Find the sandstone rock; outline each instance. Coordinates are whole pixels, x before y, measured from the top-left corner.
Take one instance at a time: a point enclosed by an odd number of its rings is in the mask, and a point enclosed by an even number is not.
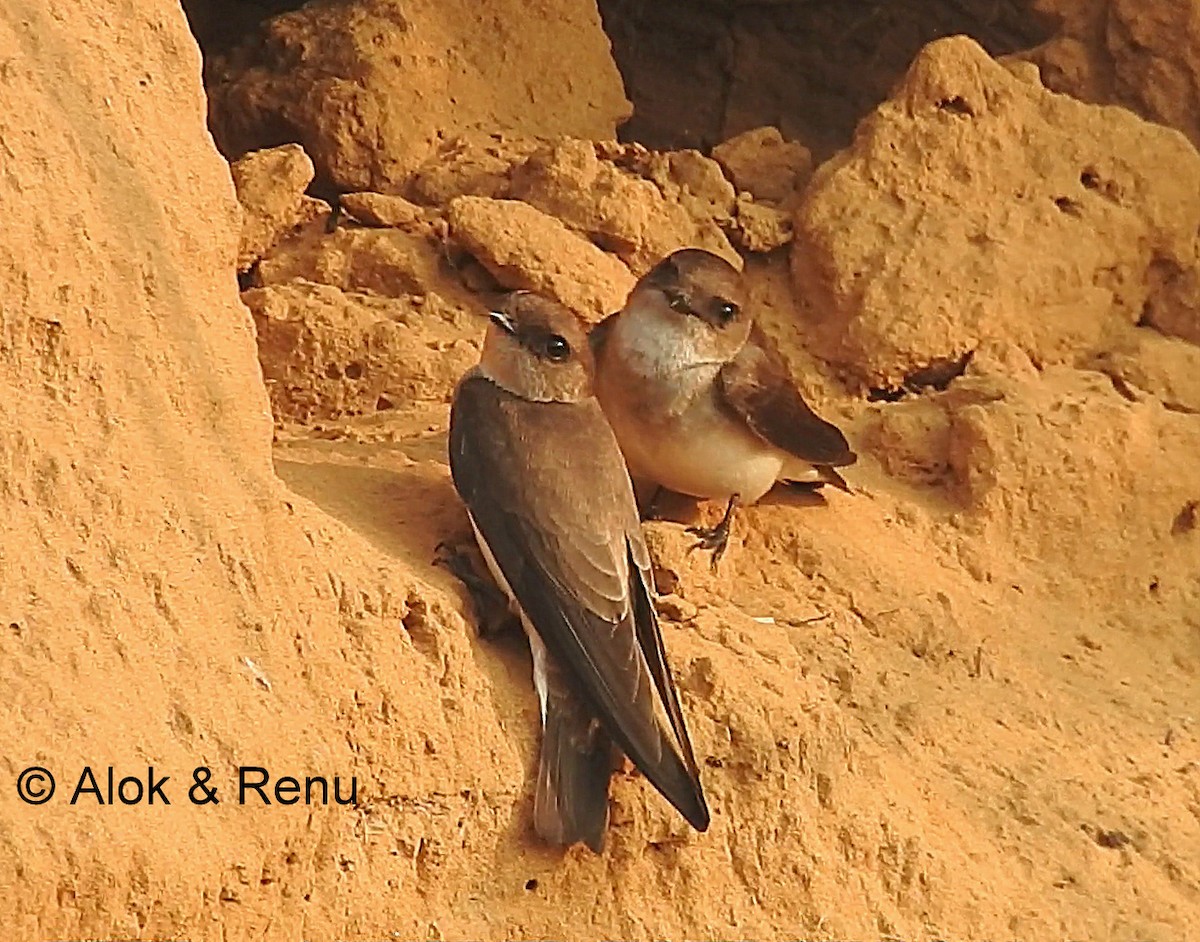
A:
[[[475,256],[505,288],[538,291],[556,299],[592,322],[620,309],[633,286],[634,277],[620,261],[574,233],[556,219],[523,202],[466,196],[452,200],[449,209],[450,236]]]
[[[1200,10],[1192,3],[1148,2],[1141,0],[1037,0],[1033,8],[1040,14],[1059,20],[1059,35],[1022,55],[1039,66],[1046,86],[1091,102],[1123,104],[1147,118],[1179,129],[1200,147]]]
[[[1195,291],[1196,233],[1200,218],[1200,157],[1180,134],[1145,123],[1122,110],[1097,108],[1033,87],[996,63],[968,38],[934,42],[922,52],[894,97],[863,121],[853,147],[819,169],[797,214],[797,235],[792,254],[796,286],[818,310],[817,350],[854,371],[865,386],[894,386],[916,371],[955,361],[988,340],[1004,338],[1018,344],[1038,363],[1066,362],[1111,344],[1140,320],[1189,336],[1194,322],[1187,308]]]
[[[537,140],[526,138],[512,139],[495,135],[484,138],[474,137],[460,137],[441,147],[416,170],[409,181],[409,189],[416,200],[424,205],[441,206],[449,203],[454,197],[467,195],[501,198],[507,195],[511,172],[543,145]]]
[[[524,761],[494,724],[490,694],[460,671],[470,664],[470,645],[451,593],[437,589],[284,486],[275,473],[268,401],[255,355],[254,326],[235,289],[240,217],[229,172],[206,127],[199,52],[178,3],[48,0],[5,7],[0,22],[4,107],[0,109],[0,205],[16,208],[0,232],[0,518],[4,519],[0,588],[5,694],[0,716],[0,753],[14,758],[0,815],[6,846],[0,866],[0,921],[7,939],[151,937],[353,936],[366,913],[335,890],[364,842],[350,836],[351,820],[383,796],[433,795],[435,765],[464,770],[460,749],[447,733],[451,715],[474,716],[472,739],[496,771],[454,780],[451,815],[472,820],[462,789],[490,792],[522,779]],[[340,776],[343,796],[356,776],[359,812],[317,803],[293,818],[237,804],[237,768],[262,763],[273,775]],[[103,789],[110,764],[117,777],[169,777],[164,793],[173,806],[110,807],[86,793],[73,806],[71,792],[89,766]],[[59,779],[53,799],[39,809],[16,801],[17,766],[43,765]],[[368,932],[418,924],[398,896],[371,901]],[[187,789],[198,766],[210,774],[221,804],[191,806]],[[422,702],[438,705],[416,731],[401,718]],[[380,803],[371,818],[393,817],[397,836],[413,824]],[[420,823],[430,842],[454,832],[433,821]],[[286,886],[302,886],[312,901],[299,906]],[[414,478],[397,473],[400,492],[417,493]],[[409,552],[427,559],[434,547],[418,539]],[[431,738],[444,744],[438,756],[425,753]]]
[[[950,417],[948,458],[955,480],[954,494],[984,522],[984,539],[1008,541],[1030,560],[1056,560],[1068,566],[1087,567],[1091,577],[1117,581],[1126,591],[1140,594],[1156,576],[1175,581],[1174,591],[1190,591],[1184,574],[1188,565],[1169,536],[1178,511],[1196,497],[1196,482],[1187,475],[1171,473],[1183,456],[1200,450],[1200,424],[1194,415],[1180,415],[1153,401],[1128,402],[1103,375],[1054,366],[1037,383],[985,382],[981,391],[971,383],[943,395]],[[1087,541],[1069,535],[1086,531]]]
[[[918,485],[938,485],[945,482],[950,472],[950,418],[943,404],[935,400],[923,398],[876,408],[855,439],[855,445],[875,457],[889,476]]]
[[[368,192],[342,194],[339,201],[342,209],[360,223],[387,228],[397,228],[409,231],[428,231],[429,223],[426,211],[402,197]]]
[[[637,144],[618,144],[603,140],[593,145],[596,156],[653,183],[668,203],[679,203],[700,227],[712,223],[722,224],[729,219],[735,198],[734,188],[723,174],[719,164],[695,150],[654,151]]]
[[[738,190],[750,193],[755,200],[783,202],[806,184],[813,170],[812,154],[802,143],[785,141],[778,128],[767,126],[744,132],[713,148],[712,154]]]
[[[1136,331],[1127,343],[1113,349],[1102,351],[1085,364],[1109,376],[1120,391],[1137,399],[1139,391],[1151,396],[1173,411],[1200,415],[1200,346],[1173,338],[1163,337],[1152,331]]]
[[[600,247],[619,256],[636,274],[642,274],[663,257],[676,249],[691,246],[706,248],[725,257],[740,268],[740,258],[708,211],[695,215],[681,202],[669,200],[653,181],[625,172],[598,155],[596,147],[587,141],[563,141],[543,147],[512,173],[509,195],[527,203],[589,237]],[[677,201],[688,186],[676,181],[674,191]],[[698,197],[700,204],[714,200],[710,189],[708,197]],[[733,201],[732,189],[722,191],[722,195]],[[695,170],[694,160],[684,164]],[[701,177],[712,183],[711,173]]]
[[[213,130],[224,152],[235,157],[283,131],[301,141],[314,160],[321,183],[349,190],[399,191],[408,176],[447,136],[476,131],[610,138],[630,111],[594,3],[583,0],[491,3],[486,9],[466,0],[414,5],[394,0],[369,0],[351,5],[323,0],[271,19],[234,54],[211,68],[215,80],[211,90]]]
[[[238,253],[238,270],[246,271],[285,235],[303,225],[327,214],[330,208],[322,201],[306,196],[305,191],[312,181],[314,173],[312,162],[299,145],[292,144],[251,153],[234,162],[230,167],[239,202],[243,210],[243,221]]]
[[[343,226],[331,233],[319,232],[288,241],[261,262],[255,272],[254,285],[261,286],[299,280],[307,280],[351,291],[368,291],[392,297],[424,294],[439,282],[439,251],[432,239],[432,230],[425,234],[408,232],[397,229],[372,229]]]
[[[741,249],[753,252],[768,252],[788,244],[794,237],[794,226],[791,214],[767,204],[761,204],[739,195],[736,205],[734,218],[732,222],[733,238]]]
[[[315,420],[376,413],[425,401],[447,401],[457,379],[478,360],[478,344],[464,339],[464,327],[477,327],[432,293],[421,298],[383,299],[322,285],[295,283],[245,291],[242,297],[255,318],[260,362],[276,419],[305,423]]]

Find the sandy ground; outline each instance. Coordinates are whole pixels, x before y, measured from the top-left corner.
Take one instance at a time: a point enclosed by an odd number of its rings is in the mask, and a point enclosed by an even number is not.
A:
[[[227,47],[208,63],[208,101],[198,51],[180,9],[167,1],[12,3],[0,13],[0,923],[9,939],[964,938],[1163,940],[1200,936],[1200,159],[1184,134],[1133,114],[1051,93],[1024,61],[998,63],[964,38],[928,45],[860,124],[849,146],[816,163],[826,144],[768,132],[738,136],[713,152],[654,151],[610,139],[629,107],[593,6],[562,0],[544,33],[520,38],[523,59],[499,56],[515,76],[550,85],[570,65],[577,85],[536,94],[534,115],[498,93],[450,78],[429,50],[455,48],[485,65],[497,54],[469,38],[467,28],[433,3],[322,4],[269,26],[273,42]],[[743,263],[756,313],[815,406],[839,421],[860,453],[849,494],[773,494],[740,516],[719,576],[693,553],[681,524],[721,509],[680,502],[649,527],[667,641],[715,822],[705,836],[690,831],[637,775],[613,782],[612,832],[604,856],[542,847],[530,833],[537,713],[525,643],[518,635],[482,641],[464,589],[433,561],[435,545],[468,537],[467,521],[447,476],[445,434],[452,384],[477,357],[484,312],[496,291],[526,287],[558,298],[593,321],[665,250],[700,244]],[[238,804],[237,769],[357,780],[353,804]],[[170,779],[170,806],[68,801],[84,766],[145,778],[149,766]],[[303,146],[255,153],[232,171],[205,130],[246,147],[277,144],[282,124]],[[1077,94],[1154,102],[1144,70]],[[20,800],[15,783],[30,765],[58,778],[46,804]],[[1055,63],[1087,34],[1079,16],[1029,59]],[[1160,42],[1143,18],[1111,5],[1146,50],[1191,48]],[[377,110],[402,80],[416,131]],[[221,804],[192,805],[193,768],[208,767]],[[292,85],[255,56],[299,57]],[[1115,31],[1089,61],[1120,67]],[[472,13],[470,37],[505,4]],[[1191,61],[1166,55],[1174,83]],[[325,199],[344,194],[335,229]]]

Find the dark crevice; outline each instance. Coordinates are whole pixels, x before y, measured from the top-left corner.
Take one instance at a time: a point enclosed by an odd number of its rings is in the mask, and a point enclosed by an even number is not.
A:
[[[1107,373],[1109,379],[1115,391],[1126,400],[1132,402],[1139,402],[1139,397],[1133,388],[1123,377],[1115,373]]]
[[[894,0],[888,3],[851,3],[840,0],[775,3],[733,2],[729,0],[599,0],[600,13],[636,113],[620,130],[621,139],[660,149],[693,148],[705,150],[740,132],[764,125],[777,126],[787,138],[803,142],[821,159],[847,144],[859,119],[884,99],[924,44],[957,33],[973,37],[995,56],[1035,47],[1053,34],[1054,22],[1033,12],[1029,0]],[[971,105],[957,95],[940,104],[949,111],[970,116]]]
[[[1200,521],[1200,500],[1189,500],[1177,514],[1172,524],[1171,531],[1172,536],[1181,536],[1194,531]]]
[[[306,0],[180,0],[192,32],[200,46],[206,60],[213,56],[225,53],[256,32],[262,22],[278,14],[296,10],[305,5]]]
[[[1082,214],[1082,209],[1079,203],[1075,200],[1065,196],[1054,199],[1054,203],[1059,210],[1065,214],[1075,217],[1080,217]]]
[[[876,387],[868,390],[867,397],[868,402],[897,402],[911,395],[919,394],[926,390],[943,391],[958,377],[964,373],[974,355],[974,351],[969,351],[957,358],[942,358],[909,373],[900,385],[895,387]]]
[[[936,106],[941,110],[956,114],[972,117],[975,117],[975,111],[965,99],[960,96],[953,96],[953,97],[939,101]]]

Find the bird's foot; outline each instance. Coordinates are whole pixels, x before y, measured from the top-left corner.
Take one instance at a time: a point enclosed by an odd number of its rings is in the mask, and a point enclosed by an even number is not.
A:
[[[727,548],[731,527],[733,512],[740,500],[739,495],[731,496],[721,521],[715,526],[710,528],[702,527],[689,527],[686,532],[697,537],[698,541],[691,547],[690,551],[701,549],[712,551],[711,564],[713,572],[717,571],[719,563]]]
[[[471,599],[476,616],[478,633],[482,637],[490,638],[511,627],[516,620],[503,593],[490,578],[480,575],[469,551],[441,542],[436,546],[433,564],[446,568],[466,589]]]
[[[727,548],[731,528],[726,522],[710,528],[702,527],[689,527],[686,532],[697,537],[698,541],[691,546],[690,551],[703,549],[712,551],[711,564],[712,570],[716,572],[720,561]]]

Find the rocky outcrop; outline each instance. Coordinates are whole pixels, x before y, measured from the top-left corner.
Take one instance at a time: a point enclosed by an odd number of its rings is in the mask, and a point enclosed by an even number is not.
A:
[[[1016,342],[1037,364],[1073,363],[1119,343],[1139,323],[1185,338],[1195,338],[1197,230],[1200,225],[1200,157],[1180,133],[1151,125],[1120,109],[1099,109],[1047,91],[1028,73],[1005,69],[968,38],[954,38],[932,44],[921,53],[894,97],[863,121],[852,147],[819,169],[799,210],[792,259],[797,290],[810,299],[820,323],[816,336],[823,356],[846,367],[864,387],[890,387],[954,372],[965,356],[992,340]]]
[[[1033,10],[1058,22],[1057,35],[1022,56],[1039,65],[1046,86],[1090,102],[1122,104],[1148,119],[1179,129],[1200,147],[1200,11],[1190,3],[1147,3],[1140,0],[1035,0]]]
[[[410,174],[447,138],[506,132],[532,136],[611,137],[630,111],[594,3],[589,0],[511,0],[482,7],[470,0],[414,4],[391,0],[360,0],[352,4],[323,0],[266,21],[261,34],[209,67],[212,123],[220,147],[230,157],[285,141],[299,141],[313,159],[321,184],[345,190],[399,191]]]

